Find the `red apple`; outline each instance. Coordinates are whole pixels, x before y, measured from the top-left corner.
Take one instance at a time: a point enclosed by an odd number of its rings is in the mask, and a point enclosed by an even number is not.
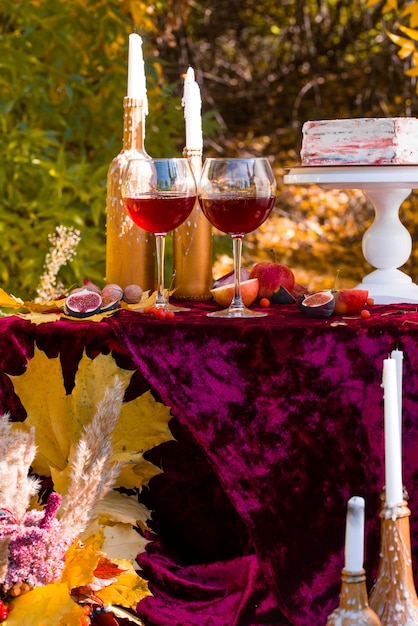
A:
[[[334,314],[341,315],[358,313],[365,307],[368,297],[368,290],[352,289],[342,289],[340,290],[333,290],[333,293],[335,300]]]
[[[259,282],[259,298],[265,297],[270,299],[274,293],[282,286],[291,293],[295,284],[295,278],[292,270],[284,265],[272,262],[258,262],[252,269],[250,273],[250,279],[254,278],[258,278]]]

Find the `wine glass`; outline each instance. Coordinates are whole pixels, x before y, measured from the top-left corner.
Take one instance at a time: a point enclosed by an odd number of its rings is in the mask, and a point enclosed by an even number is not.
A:
[[[184,158],[134,158],[129,160],[123,174],[122,183],[122,199],[127,212],[134,222],[144,230],[155,234],[156,242],[157,270],[157,289],[155,307],[166,310],[183,311],[188,309],[174,307],[168,303],[164,287],[164,263],[166,234],[181,225],[189,216],[195,204],[197,193],[196,182],[188,159]]]
[[[207,158],[204,163],[198,188],[199,201],[203,212],[212,225],[219,230],[232,236],[233,244],[234,268],[234,295],[229,308],[207,314],[214,317],[239,318],[245,318],[266,316],[267,313],[252,311],[245,307],[242,300],[240,278],[242,243],[244,235],[256,229],[267,219],[273,208],[275,202],[277,185],[268,159],[261,157],[249,158]]]

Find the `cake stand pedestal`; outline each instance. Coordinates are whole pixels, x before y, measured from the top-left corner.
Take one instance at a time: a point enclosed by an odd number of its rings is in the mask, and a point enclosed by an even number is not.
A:
[[[362,241],[362,251],[367,262],[376,269],[365,276],[356,288],[368,290],[369,294],[377,304],[403,303],[418,303],[418,287],[407,274],[398,269],[408,261],[412,250],[412,239],[408,231],[399,219],[399,210],[402,203],[418,185],[418,166],[408,165],[359,166],[346,166],[318,167],[303,166],[290,168],[284,176],[284,183],[293,185],[316,184],[325,189],[360,189],[373,206],[375,214],[373,223],[364,233]]]

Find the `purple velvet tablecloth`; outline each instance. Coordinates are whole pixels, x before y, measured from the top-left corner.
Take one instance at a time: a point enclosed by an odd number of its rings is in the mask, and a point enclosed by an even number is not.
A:
[[[213,305],[201,304],[167,322],[123,310],[99,323],[63,321],[36,326],[18,318],[0,319],[0,410],[11,410],[16,419],[25,419],[24,411],[6,374],[21,375],[36,345],[50,357],[60,355],[67,391],[71,391],[77,366],[84,349],[92,359],[102,352],[112,352],[121,368],[137,368],[131,393],[138,394],[150,387],[173,412],[172,429],[175,439],[148,452],[148,458],[165,470],[143,491],[142,500],[153,512],[151,544],[139,560],[144,576],[148,577],[153,596],[141,602],[137,612],[149,626],[268,626],[325,624],[326,618],[338,603],[344,544],[346,505],[349,496],[360,495],[366,498],[366,570],[369,587],[377,571],[380,534],[380,496],[384,481],[382,361],[396,348],[404,351],[403,406],[403,447],[404,481],[410,497],[413,562],[418,560],[418,314],[415,305],[374,306],[371,319],[331,317],[325,320],[308,319],[293,305],[271,307],[268,317],[251,320],[223,320],[208,318],[205,313]]]

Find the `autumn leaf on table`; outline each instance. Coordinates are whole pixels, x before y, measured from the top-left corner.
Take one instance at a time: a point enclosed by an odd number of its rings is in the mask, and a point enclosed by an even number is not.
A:
[[[67,583],[69,591],[71,589],[75,599],[82,600],[89,596],[92,589],[95,596],[100,598],[107,605],[117,604],[124,607],[134,609],[139,601],[150,594],[147,582],[136,573],[130,560],[122,559],[108,559],[101,550],[103,546],[103,533],[100,532],[86,540],[83,544],[76,541],[66,554],[66,563],[61,580]]]
[[[111,490],[94,508],[92,516],[93,520],[81,535],[83,541],[87,538],[101,531],[104,537],[103,550],[109,557],[115,559],[119,558],[134,561],[139,553],[143,553],[148,542],[134,529],[138,527],[144,530],[148,528],[147,523],[149,516],[149,510],[134,497]]]
[[[35,588],[29,592],[14,599],[12,608],[7,619],[7,626],[80,626],[80,619],[84,612],[82,608],[76,604],[70,597],[67,584],[58,582]]]
[[[147,582],[138,576],[133,567],[131,562],[127,560],[117,560],[118,567],[126,569],[123,573],[119,575],[116,581],[96,592],[96,595],[103,601],[105,605],[115,605],[127,608],[135,609],[138,602],[149,594]]]
[[[0,288],[0,307],[16,309],[22,308],[24,306],[24,302],[20,298],[16,298],[15,296],[7,294],[4,290]]]
[[[121,379],[126,390],[134,372],[119,368],[111,355],[99,355],[93,360],[84,353],[79,364],[74,387],[71,394],[66,394],[59,357],[49,359],[44,352],[35,347],[34,357],[28,361],[27,371],[20,376],[10,376],[15,390],[27,412],[27,419],[22,423],[15,423],[14,427],[28,430],[35,425],[38,450],[33,467],[36,473],[46,476],[52,476],[55,490],[64,495],[67,490],[69,466],[83,427],[91,421],[98,401],[102,398],[103,390],[113,385],[116,375]],[[116,486],[139,488],[148,483],[151,477],[159,473],[159,468],[144,460],[143,453],[161,443],[173,439],[167,424],[171,418],[169,408],[155,401],[150,392],[146,391],[143,395],[124,404],[113,434],[112,443],[114,454],[112,461],[126,463]]]

